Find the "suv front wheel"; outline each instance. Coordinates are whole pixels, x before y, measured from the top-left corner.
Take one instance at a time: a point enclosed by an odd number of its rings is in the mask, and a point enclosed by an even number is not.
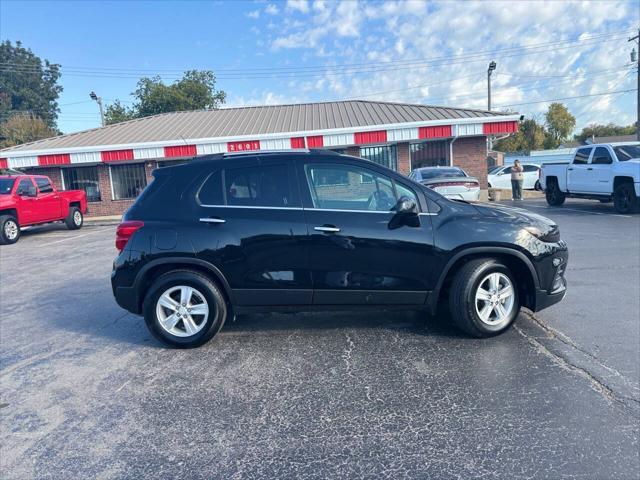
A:
[[[158,339],[164,343],[179,348],[191,348],[199,346],[210,340],[222,327],[227,315],[227,305],[222,293],[214,283],[202,274],[188,270],[177,270],[162,275],[151,286],[144,300],[143,309],[145,321],[150,332]]]
[[[517,285],[511,272],[507,267],[494,259],[478,259],[467,262],[456,274],[451,285],[449,300],[449,305],[453,320],[458,327],[470,335],[477,337],[487,337],[496,335],[508,329],[519,313],[520,307]]]

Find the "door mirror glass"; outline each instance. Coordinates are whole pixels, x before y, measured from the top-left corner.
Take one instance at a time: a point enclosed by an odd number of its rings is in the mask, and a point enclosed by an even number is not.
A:
[[[417,214],[417,206],[415,200],[409,197],[405,196],[401,196],[392,210],[394,210],[398,214]]]

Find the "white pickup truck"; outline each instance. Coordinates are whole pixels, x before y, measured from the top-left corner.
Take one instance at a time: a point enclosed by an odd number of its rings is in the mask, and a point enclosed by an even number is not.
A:
[[[554,206],[562,205],[567,197],[596,199],[604,203],[613,201],[615,209],[620,213],[628,213],[636,211],[639,207],[640,191],[640,143],[612,143],[590,145],[578,148],[571,162],[553,163],[546,163],[542,165],[540,180],[541,187],[545,192],[547,203]]]

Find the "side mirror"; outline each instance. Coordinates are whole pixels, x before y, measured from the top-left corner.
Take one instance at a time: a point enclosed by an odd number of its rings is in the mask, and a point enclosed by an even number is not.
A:
[[[411,198],[406,196],[401,196],[398,200],[396,204],[392,210],[399,214],[405,215],[410,214],[417,214],[417,206],[415,200]]]

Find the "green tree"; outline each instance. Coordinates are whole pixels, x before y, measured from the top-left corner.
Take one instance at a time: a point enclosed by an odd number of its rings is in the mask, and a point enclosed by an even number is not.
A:
[[[48,126],[43,120],[31,114],[15,114],[8,119],[0,124],[0,148],[5,148],[57,135],[57,131]]]
[[[615,136],[624,135],[632,135],[636,133],[637,129],[636,125],[632,124],[627,126],[621,126],[610,123],[606,125],[598,124],[592,124],[582,129],[582,131],[573,138],[581,143],[584,143],[586,139],[593,137]]]
[[[10,40],[0,42],[0,121],[5,120],[16,113],[27,113],[35,115],[45,122],[48,127],[55,128],[59,110],[57,100],[63,89],[57,83],[60,76],[60,66],[41,59],[30,50],[23,47],[19,40],[13,45]]]
[[[172,84],[167,85],[158,76],[151,78],[145,77],[140,79],[137,84],[137,89],[132,94],[137,100],[131,108],[127,108],[117,101],[107,107],[105,114],[105,120],[108,125],[126,120],[169,112],[214,109],[224,103],[226,98],[226,92],[215,89],[216,81],[214,73],[210,71],[203,71],[192,70],[185,72],[183,77]]]
[[[532,150],[536,150],[543,149],[547,136],[544,126],[532,118],[520,121],[518,131],[514,134],[504,139],[498,141],[493,145],[494,150],[510,153],[515,152],[528,152]]]
[[[562,103],[551,103],[545,116],[547,134],[544,144],[545,148],[551,149],[556,148],[565,140],[569,137],[575,127],[576,119]]]
[[[136,118],[137,118],[137,112],[132,108],[128,108],[122,104],[119,100],[115,100],[113,103],[108,105],[105,110],[105,120],[106,124],[111,124],[118,123]]]

